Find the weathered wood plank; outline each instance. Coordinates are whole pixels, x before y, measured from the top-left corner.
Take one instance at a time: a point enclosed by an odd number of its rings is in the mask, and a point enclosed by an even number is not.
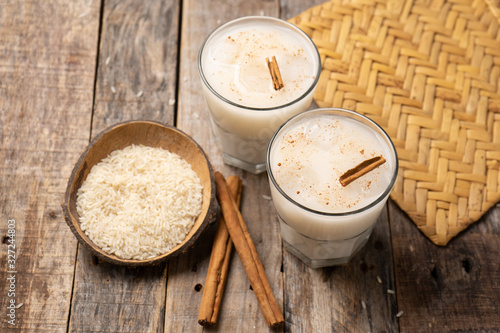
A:
[[[177,59],[179,16],[179,3],[175,1],[105,1],[103,10],[102,27],[92,129],[92,136],[97,135],[101,130],[118,122],[133,119],[145,119],[174,124]],[[164,324],[165,298],[167,272],[166,263],[154,267],[131,269],[102,263],[96,264],[90,253],[79,246],[75,276],[73,300],[69,330],[74,331],[103,331],[122,332],[126,331],[149,332],[162,332]]]
[[[93,137],[103,129],[120,121],[133,120],[154,120],[173,125],[176,103],[178,48],[178,36],[180,21],[179,2],[174,0],[162,1],[157,0],[144,2],[114,0],[105,2],[103,17],[95,98],[95,107],[92,126]]]
[[[0,248],[0,277],[2,293],[0,300],[1,316],[0,331],[48,332],[66,332],[70,303],[77,243],[75,238],[65,223],[60,206],[62,202],[67,180],[71,172],[72,164],[88,142],[90,128],[99,18],[99,2],[77,1],[52,1],[31,1],[1,2],[0,7],[0,141],[0,236],[3,241]],[[4,237],[8,232],[8,220],[15,220],[15,267],[7,266],[9,239]],[[22,307],[15,310],[15,325],[8,324],[7,309],[11,300]],[[6,280],[11,275],[15,276],[12,297],[8,295]]]
[[[500,207],[493,208],[480,222],[473,225],[451,241],[446,247],[439,247],[430,242],[400,210],[395,204],[391,204],[389,209],[391,224],[396,278],[397,296],[400,310],[405,311],[400,320],[401,332],[436,332],[469,331],[494,332],[500,331],[500,318],[499,314],[500,304],[500,232]]]
[[[287,20],[296,16],[300,14],[310,8],[324,3],[327,1],[323,0],[280,0],[280,18]]]
[[[221,171],[226,177],[232,174],[239,174],[243,178],[242,213],[263,263],[271,285],[279,304],[282,304],[283,291],[281,265],[282,255],[278,224],[274,220],[274,211],[271,203],[263,195],[269,195],[269,187],[266,175],[255,176],[224,165],[221,154],[210,127],[208,111],[201,89],[201,81],[198,73],[197,60],[199,49],[207,35],[219,25],[238,17],[250,15],[259,15],[278,16],[279,7],[278,1],[184,1],[181,40],[179,94],[178,127],[194,137],[204,148],[216,170]],[[169,277],[167,291],[165,330],[175,332],[193,332],[202,330],[197,321],[203,286],[205,281],[210,255],[211,246],[213,239],[206,235],[207,243],[199,244],[187,255],[169,264]],[[222,332],[269,331],[238,255],[234,251],[231,261],[227,283],[217,326],[213,330]]]
[[[166,271],[165,264],[137,269],[120,267],[105,263],[99,263],[87,250],[80,246],[78,252],[73,300],[69,325],[69,331],[74,332],[131,332],[163,332],[163,319],[165,295]]]
[[[398,331],[397,308],[396,295],[390,293],[395,287],[389,226],[388,221],[387,210],[384,209],[366,246],[347,265],[317,269],[310,269],[298,259],[286,251],[284,255],[285,287],[285,308],[287,323],[286,332],[393,332]]]

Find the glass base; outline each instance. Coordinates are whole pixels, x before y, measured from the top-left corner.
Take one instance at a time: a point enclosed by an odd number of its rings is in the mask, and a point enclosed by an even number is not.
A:
[[[339,265],[346,265],[349,261],[350,257],[339,258],[329,259],[311,259],[303,254],[301,252],[285,241],[283,241],[283,245],[286,250],[298,258],[308,266],[314,269],[317,268],[332,266]]]
[[[232,166],[237,167],[246,171],[250,172],[254,174],[258,174],[262,173],[266,171],[266,163],[256,164],[249,163],[236,158],[225,153],[223,153],[223,160],[225,164]]]
[[[365,240],[353,254],[347,257],[336,258],[326,259],[312,259],[306,256],[287,242],[283,240],[283,245],[286,250],[306,264],[308,266],[313,269],[325,267],[343,265],[347,265],[352,258],[362,249],[368,239],[367,237]]]
[[[319,240],[308,237],[298,232],[286,224],[279,216],[283,244],[284,248],[289,252],[300,259],[307,265],[312,268],[317,268],[330,266],[347,264],[358,252],[366,243],[370,237],[373,225],[358,235],[348,239],[336,240]]]

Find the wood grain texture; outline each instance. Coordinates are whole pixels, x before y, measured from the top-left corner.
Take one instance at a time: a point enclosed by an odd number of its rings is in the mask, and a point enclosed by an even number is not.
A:
[[[500,207],[496,207],[489,212],[478,222],[452,241],[444,248],[438,247],[425,238],[406,216],[405,217],[393,202],[389,208],[396,274],[396,286],[399,309],[405,312],[400,319],[401,332],[444,332],[467,331],[494,332],[500,331],[500,317],[497,312],[500,307],[500,247]]]
[[[141,267],[136,269],[100,262],[84,248],[80,246],[78,253],[70,321],[69,322],[69,332],[163,332],[163,324],[166,272],[166,264],[160,264],[156,266]]]
[[[102,130],[118,122],[126,120],[154,120],[173,125],[174,121],[177,57],[177,41],[179,22],[179,5],[177,1],[106,1],[103,10],[102,27],[92,127],[92,136],[96,135]],[[69,331],[162,332],[164,323],[164,311],[167,269],[166,264],[148,268],[133,270],[101,263],[96,266],[92,257],[83,247],[79,247],[74,286],[72,309],[69,327]]]
[[[99,58],[92,131],[93,135],[117,122],[128,120],[154,120],[173,125],[176,105],[177,67],[179,20],[179,2],[175,0],[138,2],[130,0],[124,1],[113,0],[104,2]]]
[[[45,332],[66,332],[69,311],[76,252],[76,240],[64,222],[60,206],[67,180],[71,172],[72,164],[88,142],[97,46],[96,41],[99,16],[99,4],[85,1],[63,2],[65,1],[45,1],[2,2],[0,8],[0,142],[0,238],[7,234],[7,220],[16,220],[16,230],[15,296],[9,297],[5,288],[7,275],[7,243],[0,244],[0,284],[2,292],[0,299],[1,316],[0,331]],[[12,298],[16,305],[23,304],[16,312],[15,326],[7,323],[7,306]]]
[[[321,4],[325,2],[325,0],[281,0],[280,3],[280,18],[287,20],[292,18],[300,14],[310,8]]]
[[[242,213],[258,252],[262,260],[270,283],[279,304],[282,304],[281,243],[278,223],[273,223],[274,209],[269,201],[263,198],[265,194],[269,195],[269,187],[266,175],[254,176],[223,164],[220,150],[211,130],[208,111],[201,89],[201,81],[198,73],[197,60],[199,50],[204,40],[213,29],[229,20],[248,15],[258,15],[279,16],[279,3],[275,1],[183,1],[180,64],[180,70],[177,126],[191,135],[199,142],[210,157],[215,170],[221,171],[226,177],[232,174],[238,174],[243,179]],[[166,331],[196,331],[201,327],[196,323],[202,292],[192,292],[197,284],[203,285],[208,266],[210,246],[200,246],[193,251],[187,264],[177,260],[169,265],[169,281],[167,289],[167,295],[175,294],[179,297],[167,296],[166,323]],[[237,254],[232,254],[227,283],[217,325],[213,330],[223,332],[243,332],[251,330],[262,332],[269,331],[256,299]],[[190,301],[181,303],[176,301],[181,297]],[[188,294],[178,295],[181,290],[189,290]],[[191,271],[191,267],[196,264],[196,272]]]
[[[366,246],[353,258],[349,264],[343,266],[312,269],[304,264],[297,258],[285,251],[284,256],[285,288],[285,308],[287,323],[286,332],[398,332],[397,307],[396,295],[391,293],[395,288],[391,246],[387,210],[384,209]]]

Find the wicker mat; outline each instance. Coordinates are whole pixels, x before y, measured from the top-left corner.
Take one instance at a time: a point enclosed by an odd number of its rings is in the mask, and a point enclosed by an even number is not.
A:
[[[394,1],[372,0],[347,1],[336,0],[314,7],[290,20],[312,37],[320,52],[323,69],[315,96],[316,103],[321,107],[342,107],[363,113],[381,125],[392,138],[398,152],[400,163],[399,175],[391,197],[434,244],[443,245],[471,224],[479,220],[483,214],[500,200],[500,37],[498,8],[495,1],[478,0]]]

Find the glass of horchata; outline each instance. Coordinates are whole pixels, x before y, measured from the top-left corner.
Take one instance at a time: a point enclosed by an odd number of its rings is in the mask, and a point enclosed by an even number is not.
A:
[[[198,60],[199,68],[205,99],[208,105],[212,127],[222,149],[224,163],[258,174],[266,170],[266,151],[270,138],[279,126],[290,117],[308,109],[321,71],[320,57],[315,45],[307,35],[294,25],[276,18],[260,16],[252,16],[237,19],[224,24],[209,35],[200,49]]]
[[[315,268],[347,263],[366,242],[396,180],[398,165],[397,153],[389,137],[382,128],[368,118],[353,111],[332,108],[307,111],[290,119],[275,133],[270,142],[267,154],[267,165],[272,197],[279,218],[284,247],[311,267]]]

